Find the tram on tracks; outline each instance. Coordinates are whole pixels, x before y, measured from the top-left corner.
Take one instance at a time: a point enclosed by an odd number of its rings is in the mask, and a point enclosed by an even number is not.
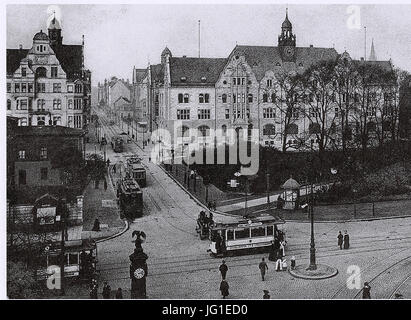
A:
[[[146,187],[146,170],[144,166],[142,165],[141,160],[142,159],[137,156],[132,156],[127,158],[127,169],[129,176],[133,178],[139,185],[139,186],[143,188]]]
[[[73,278],[81,276],[90,277],[95,273],[98,260],[97,259],[97,249],[96,242],[91,239],[84,239],[80,240],[73,240],[65,241],[64,246],[64,278]],[[53,242],[45,246],[44,253],[38,258],[36,274],[38,280],[46,280],[55,273],[55,267],[61,268],[62,248],[60,240],[59,242]]]
[[[119,135],[116,135],[112,137],[111,144],[112,147],[114,152],[119,153],[123,152],[124,150],[124,141],[123,137]]]
[[[132,219],[143,216],[143,194],[141,189],[137,182],[133,178],[129,177],[125,177],[119,181],[117,191],[117,195],[119,199],[120,208],[122,213],[128,218]]]
[[[271,248],[275,242],[285,241],[285,234],[283,227],[285,221],[279,218],[266,214],[251,218],[233,217],[225,217],[221,222],[215,222],[211,225],[209,234],[210,244],[209,251],[211,255],[215,257],[220,255],[224,256],[236,252],[243,252],[253,250],[267,250]]]

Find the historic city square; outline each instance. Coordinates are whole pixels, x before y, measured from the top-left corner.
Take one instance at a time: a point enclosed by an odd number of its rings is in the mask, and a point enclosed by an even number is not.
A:
[[[411,19],[411,5],[193,4],[62,5],[7,4],[6,78],[7,170],[7,298],[15,299],[411,299]],[[192,317],[199,309],[170,304],[164,305],[164,315],[183,314]],[[221,312],[216,305],[200,311],[205,315]],[[224,312],[247,313],[240,305]]]

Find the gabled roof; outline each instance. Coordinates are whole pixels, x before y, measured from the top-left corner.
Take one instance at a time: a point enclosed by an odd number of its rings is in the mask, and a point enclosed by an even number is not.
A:
[[[52,46],[53,50],[63,69],[67,73],[67,78],[73,80],[81,77],[82,67],[82,60],[83,50],[82,45],[66,45],[61,45]],[[7,74],[12,74],[16,71],[20,64],[21,60],[25,58],[29,52],[29,49],[7,49]]]
[[[118,101],[123,100],[127,103],[130,103],[130,100],[128,98],[121,96],[114,102],[115,105]]]
[[[162,83],[164,82],[164,74],[163,65],[161,64],[157,64],[155,65],[151,65],[151,75],[152,81],[154,81]]]
[[[302,71],[306,69],[310,66],[320,61],[325,60],[337,59],[338,55],[337,51],[332,48],[302,47],[296,47],[295,55],[296,59],[295,62],[284,62],[282,59],[279,47],[269,46],[240,46],[242,45],[234,47],[233,54],[244,54],[246,60],[252,69],[258,81],[260,81],[268,70],[277,71],[289,71],[301,68]]]
[[[227,62],[227,58],[206,58],[172,57],[170,60],[171,86],[181,86],[192,85],[207,86],[214,85]],[[181,80],[185,78],[185,81]]]
[[[140,83],[145,78],[147,74],[147,69],[135,69],[135,79],[133,79],[137,82],[135,83]]]
[[[383,70],[388,71],[388,72],[393,70],[393,69],[392,65],[390,61],[368,61],[354,60],[356,64],[357,63],[364,63],[369,65],[373,65],[381,67]]]

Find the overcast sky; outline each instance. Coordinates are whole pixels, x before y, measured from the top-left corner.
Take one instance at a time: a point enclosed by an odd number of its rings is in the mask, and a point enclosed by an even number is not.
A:
[[[159,63],[161,51],[167,45],[174,56],[198,56],[198,20],[201,20],[201,57],[227,57],[236,44],[276,46],[281,26],[285,16],[285,5],[209,5],[59,5],[56,11],[61,20],[63,40],[67,44],[81,44],[81,35],[85,34],[85,63],[87,68],[91,69],[93,84],[114,75],[120,78],[130,78],[134,64],[137,68],[144,68],[149,63]],[[293,24],[293,31],[297,37],[297,46],[335,47],[339,53],[346,49],[355,59],[364,56],[364,26],[367,26],[367,56],[373,37],[378,60],[391,59],[396,66],[411,71],[411,5],[359,5],[361,24],[357,28],[348,28],[347,21],[350,16],[347,12],[348,5],[288,5],[289,18]],[[31,48],[33,35],[40,30],[46,31],[51,9],[46,5],[7,5],[7,48],[18,48],[20,43],[25,48]]]

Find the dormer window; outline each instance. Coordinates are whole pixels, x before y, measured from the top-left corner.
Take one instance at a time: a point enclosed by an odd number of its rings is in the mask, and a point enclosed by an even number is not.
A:
[[[181,82],[186,82],[187,78],[184,76],[180,78]]]
[[[206,82],[206,77],[201,77],[201,82],[204,82],[202,83]]]

